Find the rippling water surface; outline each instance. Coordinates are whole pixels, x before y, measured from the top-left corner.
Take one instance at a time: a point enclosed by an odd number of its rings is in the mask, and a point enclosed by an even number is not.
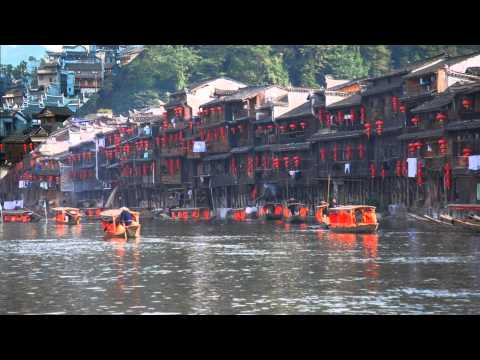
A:
[[[21,224],[0,224],[0,314],[304,314],[480,314],[480,235],[439,232],[434,229],[420,228],[410,223],[384,224],[377,235],[333,234],[313,226],[288,226],[282,223],[188,224],[150,221],[143,224],[141,238],[126,242],[122,239],[105,241],[99,223],[86,223],[79,226],[60,226],[53,223]]]

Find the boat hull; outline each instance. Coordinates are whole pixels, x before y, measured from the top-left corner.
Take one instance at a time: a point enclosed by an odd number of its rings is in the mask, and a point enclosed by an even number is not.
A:
[[[285,220],[286,223],[294,224],[298,224],[307,222],[307,217],[297,216],[292,216],[285,218]]]
[[[333,232],[338,233],[373,233],[377,231],[379,225],[377,224],[366,224],[364,225],[357,225],[354,227],[332,227],[328,228]]]
[[[108,238],[124,237],[131,238],[135,238],[140,236],[140,232],[141,226],[140,224],[134,224],[136,225],[132,225],[125,227],[121,225],[118,225],[114,231],[109,230],[104,232],[104,236]]]

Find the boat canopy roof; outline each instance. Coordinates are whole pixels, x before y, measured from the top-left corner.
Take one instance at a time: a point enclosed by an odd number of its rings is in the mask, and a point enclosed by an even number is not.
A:
[[[371,209],[375,210],[376,208],[377,207],[366,205],[350,205],[346,206],[342,206],[331,208],[330,207],[329,211],[351,211],[359,209]]]
[[[6,214],[16,215],[25,214],[33,214],[33,212],[29,210],[3,210],[3,213]]]

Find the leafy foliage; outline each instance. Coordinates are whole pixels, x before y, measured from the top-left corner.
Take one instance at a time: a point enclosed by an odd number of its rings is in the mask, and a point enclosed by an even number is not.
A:
[[[167,93],[186,87],[190,83],[220,76],[227,76],[249,84],[273,84],[312,87],[324,86],[325,75],[346,79],[380,75],[393,68],[397,68],[412,62],[444,52],[454,55],[467,53],[480,50],[480,45],[288,45],[148,45],[142,54],[124,68],[112,79],[105,82],[104,87],[95,98],[81,108],[80,113],[87,113],[99,107],[110,108],[117,113],[126,113],[129,109],[145,107],[167,99]]]

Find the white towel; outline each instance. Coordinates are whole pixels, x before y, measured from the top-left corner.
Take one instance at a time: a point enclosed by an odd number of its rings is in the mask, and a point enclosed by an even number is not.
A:
[[[469,164],[469,170],[475,170],[473,171],[480,170],[480,155],[471,155],[473,156],[469,156],[468,160]]]
[[[417,158],[407,158],[408,166],[408,177],[412,178],[415,177],[416,177],[417,171]]]
[[[7,210],[11,210],[15,209],[15,201],[5,201],[4,204],[4,209]]]
[[[204,141],[195,141],[193,145],[193,153],[199,153],[206,152],[206,145]]]

